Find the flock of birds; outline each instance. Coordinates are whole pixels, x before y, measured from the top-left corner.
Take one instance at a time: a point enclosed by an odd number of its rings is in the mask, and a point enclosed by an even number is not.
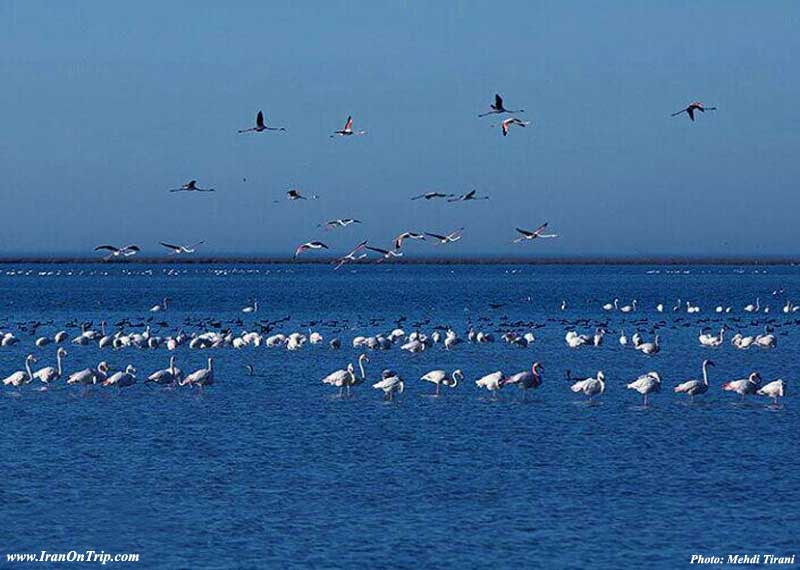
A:
[[[460,239],[464,228],[446,234],[416,231],[406,231],[394,238],[390,247],[377,247],[365,241],[358,244],[348,253],[335,260],[336,269],[347,263],[366,259],[370,252],[378,254],[377,261],[381,262],[401,257],[403,242],[408,239],[419,240],[432,240],[434,244],[443,245],[454,243]],[[501,96],[497,93],[487,113],[479,113],[478,118],[493,115],[512,115],[499,123],[502,135],[507,137],[512,127],[527,127],[531,121],[524,121],[513,115],[525,113],[525,109],[508,109]],[[488,200],[490,196],[478,196],[474,189],[462,194],[456,194],[433,191],[413,196],[411,200],[445,200],[449,202],[463,202]],[[103,252],[105,261],[128,258],[139,253],[142,248],[137,244],[120,245],[102,244],[95,247],[95,251]],[[557,234],[545,233],[548,225],[547,221],[534,229],[515,228],[518,235],[512,242],[517,243],[543,238],[556,238]],[[285,127],[267,126],[263,112],[257,111],[255,126],[237,130],[239,134],[288,131]],[[190,245],[185,245],[159,242],[171,255],[192,255],[204,241],[199,241]],[[309,240],[298,245],[292,259],[296,259],[303,253],[318,250],[330,250],[329,246],[322,240]],[[331,137],[348,137],[366,135],[367,131],[354,129],[353,116],[348,116],[343,127],[332,132]],[[209,193],[216,192],[215,188],[198,187],[198,181],[193,179],[176,188],[170,188],[169,192]],[[717,107],[708,107],[699,102],[693,102],[671,116],[685,114],[694,122],[696,112],[714,111]],[[337,218],[319,225],[327,230],[342,229],[362,221],[351,218]],[[317,199],[317,194],[307,198],[297,187],[286,191],[286,198],[290,201]]]
[[[80,327],[80,332],[72,337],[66,330],[36,337],[34,344],[39,349],[56,344],[55,365],[33,370],[38,357],[32,353],[25,358],[24,367],[2,379],[3,385],[18,389],[37,381],[43,391],[63,379],[67,385],[96,385],[128,388],[137,384],[137,368],[131,364],[115,371],[104,359],[98,365],[67,374],[64,370],[67,343],[76,347],[92,345],[101,350],[118,351],[129,348],[157,350],[164,348],[171,353],[168,367],[153,372],[142,381],[147,385],[203,388],[214,383],[213,356],[208,358],[206,366],[186,375],[177,366],[174,351],[184,346],[190,349],[239,349],[264,347],[298,351],[307,346],[322,345],[327,341],[319,330],[353,330],[349,323],[329,322],[308,322],[307,332],[275,333],[278,326],[286,326],[291,317],[273,321],[255,321],[253,330],[242,329],[238,334],[218,321],[194,322],[187,318],[183,324],[196,330],[186,334],[182,328],[166,336],[153,333],[153,326],[167,331],[170,324],[150,317],[146,325],[125,319],[115,324],[115,330],[108,332],[106,322],[101,320],[99,329],[93,329],[91,323],[68,323],[73,327]],[[430,321],[409,323],[415,328],[409,334],[402,327],[406,319],[401,317],[390,332],[355,336],[348,343],[357,351],[398,349],[411,354],[422,353],[438,346],[447,351],[454,351],[463,343],[485,344],[495,342],[495,333],[510,346],[528,348],[536,342],[535,330],[547,325],[543,323],[501,320],[488,330],[470,324],[463,337],[450,326],[435,326],[430,334],[421,331]],[[661,350],[658,330],[668,324],[664,321],[653,323],[636,315],[642,308],[636,299],[623,306],[616,299],[600,306],[602,313],[618,312],[631,318],[624,324],[637,329],[629,339],[622,325],[619,329],[619,344],[649,356],[656,356]],[[543,364],[535,361],[530,369],[511,373],[497,370],[473,380],[476,386],[489,391],[494,399],[505,386],[518,386],[525,399],[528,390],[541,388],[543,381]],[[567,348],[602,347],[610,323],[585,319],[570,320],[560,319],[566,333],[564,338]],[[780,378],[764,384],[758,371],[753,371],[744,377],[721,383],[721,389],[741,396],[758,395],[770,398],[775,405],[786,393],[786,382]],[[353,388],[368,381],[365,365],[371,360],[364,351],[356,361],[325,376],[321,383],[337,388],[341,397],[349,396]],[[775,349],[779,340],[773,329],[783,325],[772,318],[764,324],[760,334],[735,334],[730,340],[732,346],[742,351],[750,348]],[[602,369],[592,376],[575,376],[567,369],[566,376],[572,391],[586,396],[592,401],[606,392],[606,377]],[[466,379],[462,370],[434,369],[423,375],[420,380],[434,385],[437,397],[443,388],[453,389]],[[674,392],[692,399],[709,391],[709,368],[715,365],[709,358],[702,363],[702,377],[686,380],[674,386]],[[662,376],[654,369],[634,379],[625,386],[641,394],[646,407],[650,395],[661,392]],[[405,390],[405,381],[397,371],[386,369],[372,385],[390,400]],[[714,349],[723,345],[728,327],[724,321],[716,335],[706,321],[697,338],[701,347]],[[744,314],[769,314],[769,308],[759,298],[741,309]],[[693,314],[701,310],[699,306],[679,299],[671,308],[671,312]],[[13,333],[0,330],[0,348],[16,345],[22,340]],[[20,330],[35,336],[39,328],[53,323],[18,323]],[[172,306],[169,297],[149,309],[153,313],[164,313]],[[240,311],[253,317],[259,310],[258,301],[254,299]],[[673,328],[695,326],[699,323],[678,317],[670,324]],[[650,323],[653,341],[645,341],[637,328]],[[800,307],[786,299],[781,311],[790,316]],[[339,336],[327,340],[330,349],[337,350],[344,346]],[[731,314],[733,307],[716,306],[714,313]],[[244,364],[248,376],[260,376],[252,364]],[[597,325],[593,333],[582,333],[579,328],[592,324]],[[656,314],[665,312],[664,303],[654,306]],[[244,328],[243,320],[237,317],[230,323]],[[504,305],[490,303],[490,308],[499,309]],[[489,319],[481,317],[482,324],[490,324]],[[374,319],[369,325],[377,326],[381,323]],[[565,311],[567,303],[562,301],[560,308]]]

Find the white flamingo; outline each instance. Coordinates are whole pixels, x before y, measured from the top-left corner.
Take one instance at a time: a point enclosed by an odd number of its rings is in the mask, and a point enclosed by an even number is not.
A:
[[[101,383],[104,386],[116,386],[117,388],[121,388],[133,386],[136,382],[136,376],[135,378],[136,368],[132,365],[128,365],[124,371],[120,371],[113,374]]]
[[[182,371],[174,365],[176,358],[173,354],[169,360],[169,364],[168,368],[162,369],[155,372],[150,375],[144,383],[155,383],[161,385],[173,385],[178,383],[182,377]]]
[[[497,371],[484,376],[475,381],[475,383],[478,387],[487,389],[491,393],[493,398],[497,399],[497,392],[504,386],[504,375],[502,371]]]
[[[162,302],[161,304],[157,304],[150,308],[150,312],[162,312],[167,310],[169,298],[165,297]]]
[[[353,121],[352,116],[348,116],[346,123],[343,129],[335,131],[330,137],[339,136],[343,136],[362,135],[366,134],[366,130],[356,131],[353,130]]]
[[[641,376],[634,381],[625,386],[629,389],[635,390],[643,396],[643,405],[648,406],[648,395],[652,393],[656,393],[660,392],[661,386],[661,380],[660,375],[656,372],[652,371]]]
[[[434,370],[427,373],[421,377],[421,380],[432,383],[436,386],[435,391],[436,396],[440,396],[440,389],[442,385],[451,388],[455,388],[461,380],[462,382],[464,378],[463,372],[459,369],[455,369],[450,375],[444,370]]]
[[[571,385],[570,389],[575,393],[581,393],[589,397],[592,401],[596,395],[605,393],[605,376],[602,371],[598,371],[596,377],[579,380]]]
[[[373,388],[383,390],[385,399],[392,401],[395,393],[404,393],[404,381],[395,372],[388,370],[385,371],[381,380],[373,384]]]
[[[67,355],[67,351],[63,348],[59,347],[56,353],[57,367],[48,366],[40,369],[33,374],[33,377],[39,380],[45,385],[44,389],[47,389],[47,386],[53,382],[57,381],[63,375],[62,359]]]
[[[778,404],[778,397],[785,397],[786,392],[785,387],[785,382],[780,378],[769,383],[758,389],[756,393],[759,395],[766,396],[772,398],[774,404]]]
[[[185,377],[180,383],[181,386],[191,385],[199,386],[201,393],[204,386],[208,386],[213,384],[214,380],[213,357],[209,357],[207,361],[207,367],[199,369]]]
[[[32,381],[33,377],[33,374],[31,370],[31,364],[37,361],[36,357],[32,354],[29,354],[25,360],[25,370],[14,372],[3,380],[3,384],[7,386],[19,387]]]
[[[74,384],[82,385],[97,384],[101,383],[108,377],[109,367],[105,361],[101,361],[98,365],[96,369],[87,368],[71,374],[67,380],[67,384],[73,385]]]

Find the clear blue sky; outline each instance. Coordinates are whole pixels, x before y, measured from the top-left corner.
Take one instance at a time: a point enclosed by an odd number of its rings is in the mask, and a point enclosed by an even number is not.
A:
[[[465,238],[447,250],[412,242],[406,254],[591,255],[706,254],[741,255],[797,254],[800,165],[800,4],[796,2],[418,2],[233,2],[0,2],[0,173],[0,255],[89,253],[96,243],[140,243],[147,253],[160,253],[157,242],[207,240],[206,254],[290,254],[299,242],[320,237],[341,251],[365,236],[379,246],[403,229],[444,232],[465,225]],[[486,109],[497,91],[510,107],[524,107],[533,125],[504,137],[476,114]],[[490,201],[456,204],[411,202],[408,197],[430,188],[459,193],[473,188],[491,196]],[[513,246],[514,226],[533,227],[547,219],[562,238]],[[289,132],[236,135],[236,130],[250,125],[259,109]],[[369,135],[345,140],[327,137],[351,113]],[[668,116],[695,99],[720,108],[691,123],[686,116]],[[337,232],[323,232],[315,226],[330,217],[358,217],[366,223]],[[165,191],[192,178],[219,190],[212,194],[170,194]],[[282,194],[295,185],[320,200],[288,204]]]

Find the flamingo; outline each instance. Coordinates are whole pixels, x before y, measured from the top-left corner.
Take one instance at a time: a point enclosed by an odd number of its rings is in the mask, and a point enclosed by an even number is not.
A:
[[[144,383],[155,383],[161,385],[175,385],[182,379],[182,371],[174,365],[176,358],[173,354],[169,360],[169,364],[168,368],[159,370],[151,374]]]
[[[654,355],[660,352],[659,335],[655,335],[654,342],[640,343],[634,347],[644,354],[649,355]]]
[[[394,238],[394,246],[396,250],[401,249],[403,243],[406,239],[421,240],[425,240],[425,235],[421,233],[413,232],[403,232]]]
[[[207,367],[199,369],[188,375],[180,382],[180,386],[192,385],[199,386],[201,393],[204,386],[212,385],[214,382],[213,357],[209,357],[207,361]]]
[[[291,189],[286,192],[288,200],[292,201],[299,200],[307,200],[308,198],[302,195],[299,190],[295,189]],[[310,199],[318,199],[318,195],[312,195]]]
[[[67,352],[63,347],[59,347],[56,352],[57,367],[48,366],[40,369],[33,374],[33,377],[39,380],[45,385],[44,390],[53,382],[57,381],[63,375],[62,358],[66,356]]]
[[[476,197],[477,190],[473,189],[473,190],[455,197],[450,198],[446,201],[451,202],[470,201],[481,200],[488,200],[489,198],[488,196]]]
[[[511,375],[504,380],[504,385],[512,384],[516,384],[519,388],[523,390],[523,399],[526,399],[528,389],[538,389],[542,384],[542,380],[541,373],[543,369],[542,365],[538,362],[534,362],[530,371],[524,371]]]
[[[624,329],[621,329],[619,340],[620,345],[625,346],[628,344],[628,339],[624,331]]]
[[[376,389],[383,390],[385,399],[392,401],[395,393],[404,393],[404,382],[396,373],[390,370],[384,370],[382,374],[382,379],[371,386]]]
[[[29,354],[25,360],[25,371],[16,371],[4,379],[3,380],[3,384],[7,386],[12,386],[18,388],[25,384],[31,382],[33,378],[33,374],[31,370],[31,364],[37,361],[36,357],[32,354]]]
[[[329,247],[324,243],[320,241],[311,241],[302,244],[297,248],[294,254],[293,258],[295,259],[301,254],[306,251],[312,250],[323,249],[329,249]]]
[[[484,376],[475,381],[475,383],[479,388],[485,388],[491,392],[495,400],[497,397],[497,393],[503,386],[505,382],[503,371],[497,371]]]
[[[761,375],[757,372],[752,372],[747,379],[740,379],[727,382],[721,386],[724,391],[731,391],[740,395],[743,401],[745,396],[756,393],[759,388],[761,381]]]
[[[136,370],[133,365],[128,365],[124,371],[117,372],[110,376],[102,382],[102,386],[116,386],[120,388],[133,386],[136,382],[135,374]]]
[[[384,257],[378,260],[378,263],[393,258],[402,257],[403,253],[395,249],[391,250],[388,250],[365,245],[365,249],[379,253]]]
[[[428,192],[418,195],[412,197],[411,200],[415,200],[424,199],[427,201],[433,199],[445,198],[449,198],[454,196],[454,194],[443,193],[434,191]]]
[[[436,234],[428,232],[425,232],[425,235],[437,239],[439,244],[445,244],[452,243],[461,239],[462,238],[461,233],[464,229],[463,227],[459,229],[446,235]]]
[[[72,374],[68,377],[67,382],[68,385],[77,384],[84,385],[101,383],[108,377],[109,367],[105,361],[101,361],[98,365],[96,369],[87,368]]]
[[[625,313],[633,312],[637,310],[637,304],[638,302],[635,298],[630,305],[626,305],[618,309],[622,312]]]
[[[477,115],[481,117],[487,116],[493,114],[498,114],[507,113],[511,114],[516,113],[520,113],[524,112],[524,109],[514,110],[509,110],[504,107],[503,100],[499,94],[495,94],[495,103],[490,105],[491,111]]]
[[[772,398],[774,404],[778,404],[778,397],[785,397],[786,392],[785,387],[785,382],[780,378],[769,383],[758,389],[756,393],[759,395],[766,396]]]
[[[675,386],[674,391],[676,393],[684,393],[689,394],[691,402],[693,402],[695,396],[705,394],[709,388],[708,373],[708,367],[716,365],[711,361],[707,359],[703,361],[702,367],[703,381],[692,379]]]
[[[258,312],[258,301],[254,299],[252,305],[246,306],[240,310],[243,313],[253,313]]]
[[[760,308],[760,298],[757,297],[755,305],[751,304],[748,304],[748,305],[744,307],[744,311],[749,313],[754,312],[759,312]]]
[[[777,345],[777,337],[769,332],[765,325],[765,330],[764,334],[757,335],[754,342],[758,347],[763,348],[775,348]]]
[[[256,122],[256,126],[246,129],[238,130],[238,133],[254,132],[271,131],[286,131],[286,128],[282,127],[270,127],[265,125],[263,112],[261,110],[257,113]]]
[[[717,347],[721,345],[724,341],[724,335],[725,329],[723,326],[720,330],[719,335],[714,335],[705,333],[701,333],[698,338],[701,345],[708,347]]]
[[[648,395],[651,393],[656,393],[660,392],[661,386],[661,380],[660,376],[657,372],[651,371],[641,376],[634,381],[626,385],[627,388],[634,390],[643,395],[643,405],[648,406]]]
[[[134,255],[140,251],[140,247],[136,245],[127,245],[122,247],[118,247],[111,245],[99,245],[94,248],[95,251],[107,251],[111,252],[103,258],[105,262],[116,257],[128,257]]]
[[[684,109],[672,114],[673,117],[677,116],[685,112],[693,122],[695,120],[694,113],[696,111],[702,112],[716,110],[718,107],[705,107],[702,103],[698,102],[692,102]]]
[[[618,305],[619,299],[615,298],[613,302],[614,303],[607,303],[602,306],[603,310],[607,311],[616,310],[619,308]]]
[[[360,253],[366,246],[369,241],[365,240],[360,243],[352,250],[346,255],[334,261],[337,264],[334,270],[338,270],[341,266],[351,261],[356,261],[362,259],[368,255],[365,253]]]
[[[434,396],[439,396],[441,387],[443,385],[450,388],[455,388],[464,378],[463,372],[459,369],[455,369],[450,375],[444,370],[434,370],[427,373],[421,377],[421,380],[433,383],[436,387]]]
[[[332,139],[335,136],[343,136],[362,135],[366,134],[366,131],[353,131],[353,121],[352,116],[348,116],[346,123],[343,129],[335,131],[331,136]]]
[[[530,123],[530,121],[523,121],[515,117],[514,117],[503,120],[500,125],[504,137],[508,135],[511,126],[516,125],[522,127],[527,127]],[[493,127],[497,125],[491,125]]]
[[[744,336],[740,333],[738,333],[732,337],[731,342],[732,345],[741,350],[745,350],[751,347],[755,341],[756,337],[752,336]]]
[[[548,226],[548,222],[545,222],[535,229],[536,230],[531,231],[520,228],[515,228],[517,232],[521,234],[521,236],[513,240],[513,243],[517,243],[528,240],[532,240],[540,238],[544,239],[547,238],[555,238],[559,236],[556,234],[546,234],[544,232]]]
[[[326,222],[323,226],[326,230],[330,230],[338,228],[344,228],[352,224],[358,224],[362,223],[360,220],[351,218],[341,218],[339,219],[334,219]]]
[[[570,388],[574,393],[581,393],[589,397],[589,400],[592,401],[596,395],[605,393],[605,376],[602,371],[598,371],[595,378],[588,378],[579,380],[572,384]]]
[[[164,242],[159,242],[162,246],[170,250],[169,256],[170,255],[188,254],[195,253],[197,246],[205,243],[204,239],[193,244],[189,245],[172,244]]]
[[[196,186],[197,182],[196,180],[191,180],[180,187],[168,190],[171,192],[179,192],[183,191],[192,192],[213,192],[216,190],[213,188],[199,188]]]
[[[157,304],[150,308],[150,312],[162,312],[167,310],[167,307],[169,299],[168,297],[165,297],[162,302],[161,304]]]

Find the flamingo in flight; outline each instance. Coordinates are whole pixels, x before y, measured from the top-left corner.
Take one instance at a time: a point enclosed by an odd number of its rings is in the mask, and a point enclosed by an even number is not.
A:
[[[213,188],[199,188],[196,186],[197,182],[196,180],[191,180],[184,184],[179,188],[171,189],[168,191],[173,192],[190,191],[203,192],[213,192],[216,190]]]
[[[452,243],[461,239],[462,238],[461,233],[464,229],[463,227],[459,229],[446,235],[437,234],[428,232],[425,232],[425,235],[436,239],[441,244],[445,244]]]
[[[352,116],[349,116],[343,129],[335,131],[331,136],[331,138],[337,135],[340,136],[363,135],[366,134],[366,131],[353,131],[353,121]]]
[[[423,199],[428,200],[440,198],[449,198],[454,196],[453,194],[449,194],[438,192],[432,191],[434,192],[429,192],[418,195],[411,198],[411,200],[416,200]]]
[[[352,250],[346,255],[336,260],[335,263],[337,264],[334,270],[337,270],[343,265],[350,261],[356,261],[362,259],[368,255],[365,253],[360,253],[366,246],[367,240],[360,243]]]
[[[256,126],[246,129],[238,130],[238,133],[254,132],[271,131],[286,131],[285,127],[270,127],[265,125],[263,112],[259,111],[256,118]]]
[[[453,198],[446,200],[449,202],[471,201],[478,200],[488,200],[489,198],[488,196],[476,197],[477,190],[474,189],[466,193]]]
[[[311,241],[302,244],[295,250],[294,258],[296,258],[305,251],[321,249],[330,249],[327,245],[320,241]]]
[[[508,113],[511,114],[516,113],[520,113],[524,112],[524,109],[514,110],[505,109],[502,98],[499,94],[495,94],[495,104],[490,105],[491,111],[477,115],[480,117],[489,116],[487,115],[496,114]]]
[[[378,260],[378,263],[393,258],[402,257],[403,253],[399,251],[395,250],[389,250],[368,246],[365,245],[365,249],[379,253],[384,257]]]
[[[188,254],[195,253],[197,246],[198,246],[204,243],[204,239],[200,241],[190,245],[184,245],[172,244],[164,242],[159,242],[162,246],[166,248],[170,251],[169,255],[178,255],[183,253]]]
[[[511,126],[516,125],[522,127],[527,127],[530,123],[530,121],[523,121],[515,117],[514,117],[503,120],[501,124],[501,129],[504,137],[508,135]]]
[[[539,238],[555,238],[559,236],[556,234],[545,234],[544,232],[548,226],[548,222],[545,222],[533,231],[517,228],[516,231],[522,235],[514,240],[513,243],[517,243],[528,240],[533,240]]]
[[[103,260],[108,260],[115,257],[128,257],[134,255],[140,251],[140,247],[136,245],[127,245],[122,247],[118,247],[111,245],[99,245],[93,249],[96,251],[109,251],[110,253],[105,256]]]
[[[685,112],[693,122],[695,119],[694,112],[698,111],[702,112],[716,110],[718,107],[705,107],[702,103],[698,102],[693,102],[686,107],[686,108],[671,115],[673,117],[677,116]]]
[[[287,191],[287,199],[291,201],[300,200],[307,200],[308,198],[302,195],[299,190],[295,189],[291,189]],[[312,195],[310,199],[318,199],[318,195]]]
[[[414,232],[403,232],[394,239],[394,246],[397,251],[402,248],[403,241],[407,239],[421,240],[425,240],[425,235],[420,233]]]
[[[326,230],[330,230],[338,228],[344,228],[352,224],[357,224],[363,223],[359,219],[346,218],[342,218],[340,219],[335,219],[328,221],[323,225]]]

